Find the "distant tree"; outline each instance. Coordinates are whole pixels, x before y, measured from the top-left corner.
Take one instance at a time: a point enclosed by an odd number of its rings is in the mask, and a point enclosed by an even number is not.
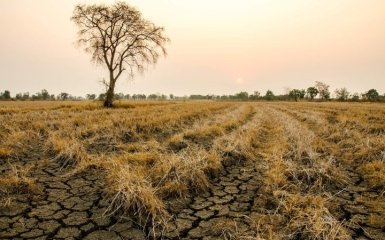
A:
[[[80,101],[85,99],[81,96],[72,96],[70,95],[69,99],[72,100]]]
[[[0,99],[5,100],[10,100],[11,99],[11,95],[9,90],[6,90],[2,93],[0,93]]]
[[[296,100],[294,101],[298,101],[299,95],[297,92],[299,90],[295,89],[291,89],[293,90],[289,90],[288,94],[290,98]]]
[[[248,93],[243,91],[244,92],[240,92],[235,95],[236,99],[245,100],[247,100],[249,96]]]
[[[15,99],[18,100],[22,100],[22,93],[18,93],[15,95]]]
[[[132,99],[134,99],[137,100],[135,99],[142,100],[146,99],[146,95],[144,94],[134,94],[132,97]]]
[[[95,100],[96,98],[96,94],[87,94],[86,97],[86,99],[91,100]]]
[[[151,94],[146,98],[151,99],[153,100],[158,98],[158,95],[156,94]]]
[[[256,100],[260,98],[260,92],[256,91],[254,91],[254,93],[250,95],[249,94],[249,99],[254,100]]]
[[[169,97],[171,100],[174,99],[174,95],[173,94],[169,94]]]
[[[9,100],[11,99],[11,94],[9,90],[6,90],[6,92],[5,90],[3,94],[4,98],[4,99]]]
[[[18,100],[23,100],[21,101],[28,100],[30,98],[29,93],[30,92],[26,92],[24,93],[18,93],[15,95],[15,99]],[[54,95],[51,95],[50,97],[51,99],[55,99]],[[37,98],[36,94],[35,97],[36,98]]]
[[[359,93],[354,93],[353,95],[352,93],[351,100],[354,101],[359,101],[360,100],[360,96]]]
[[[194,100],[207,99],[208,99],[208,95],[204,96],[205,95],[194,94],[192,95],[190,95],[189,98]]]
[[[63,92],[59,94],[59,99],[64,100],[70,99],[69,98],[70,95],[67,93]]]
[[[42,100],[43,99],[42,94],[42,92],[38,92],[35,94],[33,94],[31,98],[33,99],[31,100]]]
[[[330,93],[329,88],[330,86],[322,82],[318,81],[316,81],[316,85],[315,86],[317,89],[320,96],[322,100],[325,100],[330,98]]]
[[[46,89],[42,89],[44,90],[41,90],[41,94],[40,95],[42,100],[48,100],[50,97],[50,95]]]
[[[299,94],[300,98],[300,99],[304,99],[306,94],[306,90],[305,89],[301,89],[300,92],[300,96]]]
[[[312,100],[317,96],[319,92],[317,88],[315,87],[310,87],[307,89],[307,93],[311,100]]]
[[[274,94],[271,90],[267,90],[267,91],[264,97],[265,99],[270,101],[273,100],[274,96]]]
[[[122,93],[118,93],[114,95],[114,99],[115,99],[119,100],[124,98],[124,94]]]
[[[25,92],[24,94],[23,92],[22,98],[23,100],[27,100],[30,99],[30,93],[29,92]]]
[[[101,5],[77,5],[71,18],[79,28],[78,37],[78,42],[80,46],[84,46],[85,51],[92,55],[92,60],[99,64],[105,64],[109,72],[109,81],[105,83],[107,87],[106,95],[104,102],[104,107],[112,107],[114,95],[114,90],[116,82],[123,72],[128,70],[131,77],[135,71],[142,72],[150,64],[155,64],[161,55],[166,55],[165,44],[170,41],[165,35],[164,28],[156,26],[152,23],[142,17],[140,11],[124,2],[118,2],[111,6]]]
[[[370,89],[366,94],[367,99],[371,101],[374,101],[379,99],[379,95],[378,91],[374,89]]]
[[[302,90],[298,89],[293,89],[291,90],[290,90],[289,94],[288,94],[290,98],[296,100],[294,101],[298,101],[298,99],[303,99],[305,95],[305,91],[303,88]]]
[[[339,88],[341,89],[337,89],[335,90],[336,98],[337,99],[341,101],[345,101],[348,100],[350,94],[347,90],[346,88]]]

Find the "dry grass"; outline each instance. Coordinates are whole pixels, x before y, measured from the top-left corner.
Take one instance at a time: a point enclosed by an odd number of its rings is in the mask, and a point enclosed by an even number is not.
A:
[[[14,194],[21,194],[32,193],[37,192],[38,188],[36,184],[34,179],[29,176],[29,174],[33,167],[32,165],[21,166],[9,164],[11,171],[7,174],[0,177],[0,207],[7,207],[11,205]]]
[[[199,192],[208,188],[209,182],[206,172],[215,171],[219,166],[219,160],[216,156],[209,153],[202,149],[189,147],[175,154],[171,154],[164,157],[162,161],[158,161],[151,170],[151,175],[154,182],[157,182],[164,196],[176,194],[182,196],[186,194],[188,188],[191,191]],[[170,193],[166,191],[172,187],[174,187]]]
[[[288,238],[293,239],[329,239],[350,239],[351,237],[340,222],[331,214],[326,206],[326,202],[324,198],[316,195],[290,194],[284,191],[278,191],[273,194],[278,198],[282,199],[278,207],[279,208],[279,212],[286,216],[292,216],[284,225],[288,233]]]
[[[113,213],[121,209],[126,212],[134,211],[135,215],[139,216],[139,219],[149,219],[152,223],[163,224],[166,222],[165,217],[167,217],[167,213],[165,210],[163,202],[160,198],[158,198],[156,193],[158,190],[151,185],[150,179],[144,177],[147,173],[145,169],[138,167],[133,168],[129,165],[121,164],[114,164],[116,163],[106,166],[107,176],[107,181],[110,187],[106,190],[112,195],[111,212]]]
[[[326,158],[316,151],[317,139],[315,134],[290,116],[272,109],[264,115],[266,116],[261,128],[259,138],[260,145],[259,149],[263,164],[259,167],[263,173],[263,185],[259,192],[261,198],[256,202],[256,206],[262,213],[254,219],[257,236],[268,239],[351,239],[343,224],[336,219],[329,211],[326,205],[327,199],[327,185],[346,183],[346,178],[335,166],[335,162],[332,157]]]
[[[8,149],[3,147],[4,148],[0,148],[0,159],[3,158],[9,157],[11,155],[12,151],[13,150]]]
[[[376,160],[371,162],[363,164],[359,169],[359,170],[362,174],[363,177],[370,188],[374,189],[378,189],[385,192],[385,162],[381,160]]]
[[[369,208],[368,220],[372,226],[381,226],[385,217],[385,207],[381,202],[385,189],[385,122],[385,111],[380,104],[302,103],[244,103],[191,101],[183,102],[154,101],[121,102],[113,109],[103,109],[95,102],[10,102],[0,106],[0,145],[0,156],[1,166],[38,159],[48,159],[59,162],[73,174],[93,166],[106,172],[106,191],[111,198],[110,212],[135,212],[144,223],[150,220],[154,225],[165,224],[169,219],[165,201],[171,198],[182,198],[190,194],[199,194],[209,188],[211,179],[219,174],[224,165],[233,164],[246,161],[253,162],[260,171],[261,183],[255,202],[256,213],[251,217],[255,239],[349,239],[345,222],[333,214],[330,201],[345,187],[354,186],[357,179],[362,178],[360,186],[377,195],[378,199],[362,197],[359,202]],[[5,168],[0,179],[1,195],[9,197],[17,193],[28,193],[34,190],[33,168]],[[225,239],[247,239],[230,218],[219,234]]]

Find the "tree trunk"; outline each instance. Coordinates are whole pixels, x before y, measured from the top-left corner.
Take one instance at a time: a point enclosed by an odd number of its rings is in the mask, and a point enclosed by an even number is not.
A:
[[[111,72],[110,75],[110,80],[107,92],[105,98],[103,106],[108,108],[113,107],[114,89],[115,85],[115,81]]]

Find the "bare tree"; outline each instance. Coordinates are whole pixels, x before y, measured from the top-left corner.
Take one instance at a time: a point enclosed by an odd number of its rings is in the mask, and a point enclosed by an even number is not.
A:
[[[136,72],[142,73],[149,64],[155,64],[161,55],[166,55],[165,45],[170,41],[164,32],[164,28],[156,26],[149,21],[143,18],[139,10],[123,2],[118,2],[110,6],[104,5],[77,5],[71,18],[79,28],[78,35],[78,43],[84,50],[92,55],[92,59],[95,63],[105,65],[109,72],[109,81],[105,81],[107,88],[104,103],[104,107],[111,107],[113,103],[115,84],[119,77],[126,71],[131,77]]]

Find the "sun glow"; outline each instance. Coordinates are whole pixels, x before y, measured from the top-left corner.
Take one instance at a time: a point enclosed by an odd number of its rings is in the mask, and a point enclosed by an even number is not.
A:
[[[243,82],[243,78],[240,78],[240,77],[236,79],[236,83],[238,84],[242,84]]]

